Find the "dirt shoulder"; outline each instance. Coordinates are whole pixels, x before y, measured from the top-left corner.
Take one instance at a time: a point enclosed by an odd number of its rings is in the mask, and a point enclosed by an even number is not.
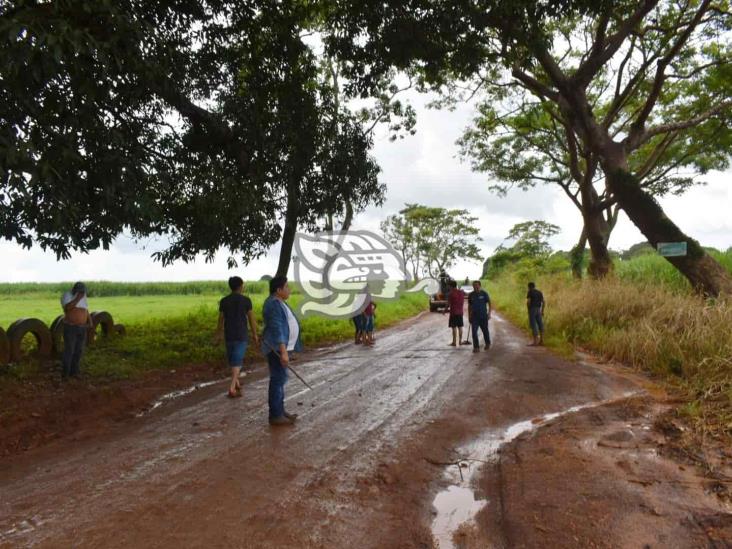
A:
[[[688,459],[678,460],[681,456],[674,431],[668,432],[668,419],[664,414],[667,406],[648,395],[566,416],[534,432],[522,436],[502,449],[499,461],[482,479],[482,485],[497,487],[500,496],[496,505],[486,509],[481,524],[498,526],[501,545],[508,547],[699,547],[732,547],[732,507],[727,503],[730,485],[729,466],[715,471],[703,471]]]
[[[184,365],[172,371],[154,371],[134,380],[103,381],[86,378],[62,382],[57,372],[51,371],[43,377],[28,381],[9,384],[2,391],[0,418],[0,457],[22,453],[72,435],[76,439],[91,437],[133,417],[162,395],[201,383],[224,378],[227,370],[219,364]]]

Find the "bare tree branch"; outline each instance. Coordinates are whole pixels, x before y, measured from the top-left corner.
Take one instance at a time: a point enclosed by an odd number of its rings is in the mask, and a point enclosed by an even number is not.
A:
[[[675,140],[678,135],[678,132],[668,132],[656,146],[652,152],[647,158],[644,164],[636,173],[637,177],[641,179],[645,178],[656,166],[662,155]]]

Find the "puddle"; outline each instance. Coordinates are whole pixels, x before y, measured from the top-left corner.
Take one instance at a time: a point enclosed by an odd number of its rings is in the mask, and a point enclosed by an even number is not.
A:
[[[477,513],[489,503],[488,499],[476,497],[473,481],[484,464],[496,462],[499,449],[522,434],[533,430],[559,417],[586,409],[606,405],[638,395],[643,392],[628,392],[617,398],[593,402],[587,404],[574,406],[562,411],[548,414],[513,424],[506,428],[488,430],[476,439],[455,450],[455,458],[450,460],[459,463],[447,466],[443,476],[451,485],[437,494],[432,503],[436,513],[431,529],[433,535],[440,549],[454,548],[453,537],[461,525],[473,521]]]
[[[433,535],[438,542],[438,547],[452,547],[452,536],[459,526],[470,521],[483,507],[488,501],[476,498],[472,489],[466,487],[453,485],[439,493],[433,502],[434,507],[439,511],[432,528]]]
[[[197,390],[220,383],[227,380],[215,380],[213,381],[205,382],[194,385],[185,389],[177,390],[163,395],[152,403],[149,407],[138,413],[136,417],[141,417],[149,413],[163,405],[164,403],[190,394]],[[246,375],[243,371],[239,378],[243,377]]]

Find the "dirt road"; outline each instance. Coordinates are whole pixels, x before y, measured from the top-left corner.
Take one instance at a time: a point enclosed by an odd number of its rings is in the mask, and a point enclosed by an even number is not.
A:
[[[66,440],[0,462],[0,547],[452,547],[725,547],[732,539],[732,516],[692,467],[684,467],[660,455],[665,436],[651,427],[662,405],[647,393],[643,380],[621,369],[562,360],[543,349],[526,347],[524,335],[498,317],[492,319],[493,349],[474,355],[469,347],[448,348],[447,317],[432,313],[381,334],[374,349],[351,345],[307,353],[295,365],[315,388],[309,392],[292,376],[287,387],[287,407],[301,416],[293,428],[270,428],[267,423],[267,378],[250,375],[241,400],[226,400],[222,383],[167,402],[120,429],[92,440]]]

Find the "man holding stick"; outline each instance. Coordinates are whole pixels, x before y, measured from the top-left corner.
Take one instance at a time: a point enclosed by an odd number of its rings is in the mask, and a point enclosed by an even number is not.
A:
[[[269,390],[269,424],[275,426],[292,425],[297,418],[297,414],[290,414],[284,410],[284,387],[288,379],[289,351],[301,351],[300,326],[296,317],[286,302],[291,292],[286,276],[275,276],[269,283],[270,296],[264,301],[263,310],[264,329],[262,337],[262,352],[267,357],[270,375]]]

